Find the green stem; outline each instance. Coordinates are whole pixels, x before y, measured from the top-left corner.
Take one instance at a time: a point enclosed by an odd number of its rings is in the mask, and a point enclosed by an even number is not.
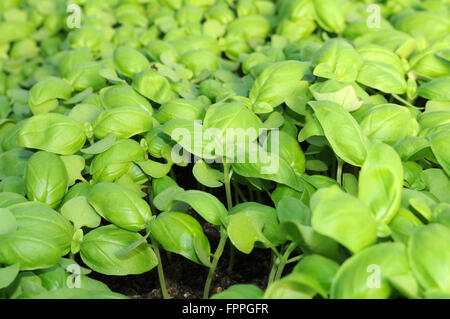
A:
[[[272,252],[272,259],[271,270],[269,274],[268,281],[267,287],[268,286],[274,281],[274,276],[275,278],[276,271],[278,267],[277,263],[279,259],[278,259],[273,251]]]
[[[292,258],[288,259],[287,264],[299,261],[300,260],[303,258],[303,255],[299,255],[297,256],[296,256]]]
[[[232,199],[230,183],[231,172],[230,171],[230,164],[226,163],[223,164],[224,168],[224,182],[226,194],[227,206],[228,209],[231,209],[232,205]]]
[[[420,109],[422,108],[415,106],[409,102],[398,95],[396,94],[392,94],[393,98],[401,102],[407,106]]]
[[[162,262],[159,250],[159,244],[156,240],[152,238],[151,234],[149,235],[153,248],[154,251],[158,261],[157,268],[158,276],[163,299],[168,299],[168,296],[166,284],[164,275]],[[151,200],[151,196],[150,189],[151,191],[151,186],[149,183],[148,194],[148,201],[152,212],[156,213],[156,211],[153,204]]]
[[[214,254],[213,259],[212,265],[209,270],[208,276],[205,284],[203,296],[203,299],[208,299],[212,281],[214,273],[216,269],[219,260],[222,254],[228,237],[225,229],[221,227],[220,234],[220,240],[217,248]]]
[[[234,246],[230,243],[229,248],[229,254],[230,254],[228,267],[227,270],[228,273],[231,273],[233,269],[235,261],[235,250]]]
[[[166,285],[163,269],[163,268],[160,255],[159,248],[158,249],[159,243],[157,242],[152,237],[151,239],[152,245],[156,256],[158,261],[157,269],[162,293],[163,299],[168,299],[168,295]]]
[[[338,161],[336,177],[337,182],[341,185],[342,185],[342,174],[343,166],[344,162],[340,159],[336,160]]]
[[[287,263],[290,255],[297,246],[296,243],[291,243],[287,248],[284,254],[283,255],[278,267],[277,271],[275,275],[275,280],[276,280],[280,279],[284,270],[285,266]]]

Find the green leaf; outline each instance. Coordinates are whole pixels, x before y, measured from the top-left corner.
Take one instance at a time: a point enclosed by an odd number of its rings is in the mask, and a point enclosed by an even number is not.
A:
[[[317,292],[321,291],[321,294],[326,294],[322,290],[319,283],[315,279],[301,273],[292,273],[285,277],[270,284],[266,290],[263,297],[265,299],[311,299],[315,296]]]
[[[137,233],[124,230],[112,225],[98,227],[85,235],[81,248],[80,255],[84,263],[97,272],[107,275],[123,275],[140,274],[148,271],[155,267],[158,263],[157,259],[155,254],[148,244],[144,243],[127,253],[120,256],[116,256],[117,253],[123,250],[143,237]]]
[[[11,233],[17,230],[17,224],[15,216],[11,213],[9,209],[5,208],[0,208],[0,235],[5,235],[9,233]]]
[[[62,155],[72,155],[82,148],[86,140],[86,136],[82,125],[70,118],[60,114],[54,113],[47,113],[34,116],[26,120],[26,121],[19,133],[18,140],[19,145],[25,147],[38,149]]]
[[[325,135],[333,150],[337,155],[345,161],[355,166],[362,166],[363,163],[367,155],[368,143],[369,143],[355,119],[344,109],[340,105],[326,101],[322,101],[318,102],[309,102],[313,109],[324,131]]]
[[[180,187],[176,185],[174,186],[170,186],[158,193],[157,194],[153,199],[153,203],[158,210],[163,211],[169,210],[169,207],[175,196],[180,193],[184,193],[184,190]]]
[[[202,191],[194,190],[190,190],[177,194],[171,199],[175,201],[180,201],[184,202],[188,204],[201,216],[207,221],[212,224],[218,226],[223,225],[226,220],[227,215],[227,211],[224,205],[214,196],[208,193]]]
[[[375,215],[377,221],[388,224],[396,214],[400,206],[401,197],[403,185],[403,167],[400,158],[393,148],[385,144],[379,143],[372,145],[369,150],[368,155],[360,171],[358,193],[359,199],[367,205]]]
[[[406,247],[400,243],[382,243],[369,247],[348,259],[343,263],[334,277],[330,292],[330,297],[334,299],[378,299],[389,298],[392,293],[392,288],[389,282],[388,278],[397,275],[407,275],[410,271],[406,254]]]
[[[116,140],[116,136],[113,133],[109,133],[107,136],[88,147],[80,150],[82,152],[86,154],[98,154],[103,152],[107,150],[114,144]]]
[[[132,77],[136,74],[144,70],[150,70],[150,63],[145,56],[136,50],[132,48],[126,47],[120,47],[115,49],[113,59],[115,68],[119,71],[118,72],[128,77]]]
[[[342,82],[353,82],[356,80],[362,61],[355,49],[346,40],[340,39],[332,39],[324,44],[315,54],[314,58],[314,62],[316,66],[314,69],[314,75],[325,78],[332,79]]]
[[[64,163],[61,158],[54,154],[43,151],[37,152],[29,159],[25,176],[25,184],[28,198],[45,204],[52,208],[57,207],[63,198],[68,187],[68,174]]]
[[[12,265],[1,268],[0,269],[0,289],[7,287],[13,282],[19,273],[20,268],[20,264],[17,263]]]
[[[15,232],[0,236],[0,264],[10,265],[19,263],[21,270],[29,270],[47,268],[51,267],[57,263],[63,254],[60,246],[51,238],[43,234],[42,230],[38,231],[34,228],[32,229],[18,230]]]
[[[338,243],[330,238],[322,235],[315,231],[311,226],[311,213],[308,207],[303,202],[298,199],[290,197],[285,197],[277,204],[277,213],[282,233],[290,240],[296,243],[305,253],[316,253],[336,260],[339,258]]]
[[[210,167],[204,161],[200,160],[194,164],[192,172],[197,181],[203,185],[213,188],[221,187],[223,185],[222,180],[223,182],[223,173],[217,170]]]
[[[148,160],[136,162],[134,163],[136,164],[141,168],[144,173],[154,178],[160,178],[168,174],[172,166],[172,163],[162,163],[158,162],[148,159]]]
[[[108,109],[99,114],[93,124],[94,134],[97,139],[105,138],[108,134],[112,133],[119,139],[132,137],[132,136],[149,131],[153,126],[153,119],[147,110],[145,110],[138,106],[125,106],[121,107],[117,107],[112,109]]]
[[[80,288],[76,289],[70,288],[58,288],[58,289],[41,293],[33,297],[39,299],[128,299],[128,297],[124,295],[117,293],[106,291],[100,291],[88,289]]]
[[[52,242],[57,244],[63,253],[68,253],[73,234],[73,226],[67,219],[57,212],[43,204],[36,202],[26,202],[10,206],[8,209],[12,212],[16,219],[18,230],[26,233],[26,231],[35,232],[39,231],[44,237]]]
[[[365,61],[360,70],[358,74],[357,82],[367,86],[381,91],[385,93],[396,94],[404,94],[406,91],[406,81],[403,74],[397,69],[393,66],[389,64],[369,61]]]
[[[412,299],[420,299],[419,290],[419,286],[415,277],[409,274],[405,275],[395,275],[388,277],[389,283],[398,291],[404,296],[405,296]]]
[[[348,84],[344,84],[333,80],[329,80],[325,82],[317,83],[311,86],[310,89],[314,97],[317,101],[321,101],[326,100],[336,103],[340,105],[346,110],[350,112],[354,111],[360,108],[363,103],[358,97],[353,86]]]
[[[269,180],[289,186],[294,189],[301,191],[302,187],[294,170],[291,166],[272,149],[272,152],[268,152],[255,143],[254,147],[250,147],[249,149],[241,150],[237,152],[238,156],[237,160],[232,163],[233,171],[242,176],[253,178],[259,178]]]
[[[130,231],[139,231],[145,229],[151,217],[151,213],[149,205],[134,192],[120,185],[113,183],[100,183],[93,186],[88,196],[89,203],[99,215],[117,226]]]
[[[383,142],[392,145],[403,141],[407,136],[409,134],[413,124],[412,118],[407,108],[393,104],[383,104],[370,107],[367,113],[360,122],[360,125],[363,132],[371,141]]]
[[[439,289],[445,293],[450,293],[450,229],[440,224],[428,224],[430,225],[420,227],[412,234],[408,242],[408,249],[407,249],[409,261],[414,275],[422,286],[426,289]]]
[[[397,214],[389,224],[392,234],[393,239],[402,243],[407,244],[408,240],[410,236],[417,226],[423,225],[423,223],[410,211],[403,208],[400,208]]]
[[[354,175],[350,173],[344,173],[343,176],[343,181],[342,183],[344,188],[346,192],[356,197],[358,196],[358,181],[355,175]]]
[[[335,275],[339,268],[339,264],[333,260],[324,257],[319,255],[310,255],[303,257],[300,261],[295,267],[293,271],[295,273],[300,273],[304,274],[313,278],[318,282],[321,287],[321,291],[325,292],[329,291],[331,287],[332,281]],[[327,297],[328,293],[324,293],[326,294],[322,297]]]
[[[326,31],[335,33],[340,34],[344,31],[345,27],[345,17],[343,7],[340,7],[346,2],[331,0],[313,0],[312,2],[314,6],[315,12],[316,17],[315,18],[319,25]]]
[[[450,181],[449,177],[445,174],[443,170],[430,168],[421,172],[421,178],[425,183],[432,194],[438,198],[441,202],[450,204]]]
[[[101,221],[101,218],[91,206],[85,196],[77,196],[65,202],[61,208],[61,213],[64,217],[73,222],[75,230],[85,226],[91,228],[95,228],[99,226]]]
[[[67,156],[60,156],[66,168],[67,173],[68,177],[68,186],[70,186],[74,184],[77,180],[82,181],[86,181],[81,174],[85,167],[85,161],[83,157],[78,155],[71,155]]]
[[[229,238],[235,247],[242,252],[248,254],[252,251],[256,244],[259,247],[274,247],[282,243],[284,239],[281,234],[278,221],[277,220],[277,214],[274,208],[257,203],[251,202],[247,202],[235,206],[230,210],[229,214],[227,230]],[[260,242],[262,246],[257,243],[255,242]]]
[[[202,240],[197,237],[194,237],[194,249],[197,256],[201,264],[202,264],[210,268],[214,266],[213,265],[210,260],[210,251],[205,249],[202,245]]]
[[[0,192],[0,208],[7,208],[12,205],[20,203],[27,202],[27,200],[21,195],[16,193],[6,192]]]
[[[208,256],[210,253],[210,247],[209,242],[203,231],[202,227],[194,218],[187,214],[178,212],[163,212],[157,216],[150,225],[150,231],[152,238],[159,242],[165,250],[179,254],[196,263],[202,264],[196,252],[201,247],[203,252]],[[197,244],[194,244],[197,239]],[[197,245],[197,250],[195,247]]]
[[[355,254],[365,247],[375,242],[377,235],[377,224],[370,209],[363,203],[356,198],[344,192],[337,186],[333,186],[328,188],[323,188],[317,191],[311,199],[311,208],[313,212],[311,223],[315,231],[321,234],[332,238],[348,248]]]
[[[431,137],[430,140],[431,148],[439,163],[447,174],[450,177],[450,156],[449,152],[450,130],[445,130]]]
[[[138,142],[130,139],[122,139],[116,141],[109,149],[95,156],[91,163],[90,169],[90,173],[92,176],[94,181],[99,182],[112,182],[129,172],[133,165],[134,161],[144,161],[144,150]]]
[[[286,100],[286,98],[292,94],[308,69],[310,64],[306,62],[292,61],[283,61],[281,62],[273,63],[262,72],[255,81],[249,94],[249,97],[254,108],[267,103],[271,108],[275,108]]]

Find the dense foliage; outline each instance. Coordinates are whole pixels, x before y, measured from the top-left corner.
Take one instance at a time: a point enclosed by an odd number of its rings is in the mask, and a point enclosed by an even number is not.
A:
[[[314,0],[4,0],[0,1],[0,298],[124,298],[102,283],[87,276],[91,271],[115,277],[157,270],[163,296],[167,298],[161,254],[174,253],[205,267],[205,298],[209,297],[214,273],[226,244],[246,255],[257,249],[271,249],[272,260],[265,289],[242,282],[212,297],[223,298],[450,298],[450,2],[446,0],[390,0],[382,1]],[[201,225],[211,223],[220,234],[219,244],[212,246]],[[223,136],[231,129],[246,133],[231,139],[217,139],[197,131]],[[235,151],[244,150],[244,160],[237,160]],[[252,157],[251,146],[264,157]],[[292,271],[286,272],[286,265],[295,263]]]

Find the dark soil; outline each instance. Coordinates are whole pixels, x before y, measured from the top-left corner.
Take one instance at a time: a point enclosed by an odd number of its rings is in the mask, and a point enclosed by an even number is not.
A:
[[[234,284],[253,284],[265,289],[270,268],[271,251],[267,249],[256,249],[249,255],[243,254],[235,250],[235,260],[233,271],[229,273],[227,270],[230,257],[229,241],[217,267],[211,287],[211,295],[220,292]],[[170,298],[181,299],[197,299],[202,298],[204,284],[207,278],[208,268],[197,264],[181,256],[174,254],[168,254],[162,249],[160,249],[168,293]],[[135,299],[149,299],[162,298],[156,268],[142,275],[116,276],[108,276],[96,273],[93,273],[89,276],[105,283],[115,292],[121,293]],[[204,230],[210,241],[213,252],[219,241],[219,233],[211,224],[205,223],[203,226]]]

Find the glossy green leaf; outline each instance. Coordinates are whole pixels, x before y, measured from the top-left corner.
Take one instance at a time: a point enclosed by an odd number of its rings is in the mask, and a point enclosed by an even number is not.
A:
[[[95,228],[99,226],[101,221],[100,216],[96,212],[90,205],[86,197],[84,196],[77,196],[65,202],[61,208],[61,213],[64,217],[73,222],[75,230],[85,226],[91,228]]]
[[[389,64],[369,61],[365,61],[360,70],[358,75],[357,82],[364,85],[381,91],[385,93],[398,94],[402,94],[406,92],[406,81],[403,74],[399,71],[393,66]]]
[[[389,298],[393,292],[393,288],[389,282],[388,278],[397,275],[407,275],[410,271],[406,254],[406,247],[400,243],[382,243],[369,247],[348,259],[342,264],[333,280],[330,292],[330,297],[336,299],[344,298],[347,299],[378,299]]]
[[[356,166],[362,166],[363,163],[367,155],[368,146],[369,142],[356,121],[348,112],[339,105],[328,101],[322,101],[318,102],[311,102],[309,103],[312,107],[324,131],[326,137],[335,153],[346,162]]]
[[[86,154],[98,154],[103,152],[109,149],[115,143],[116,139],[116,137],[114,133],[109,133],[107,136],[88,147],[80,150],[82,152]]]
[[[258,107],[259,104],[266,103],[270,105],[273,108],[284,102],[286,100],[286,96],[290,96],[294,91],[309,67],[309,63],[294,61],[285,61],[281,62],[275,63],[266,68],[255,81],[249,94],[249,97],[254,107]]]
[[[377,223],[371,211],[365,204],[354,197],[342,191],[336,186],[320,189],[315,193],[311,199],[311,208],[313,212],[311,222],[313,229],[321,234],[332,238],[348,248],[355,254],[367,246],[375,242],[377,235]]]
[[[96,137],[100,139],[105,138],[108,134],[112,133],[119,139],[124,138],[128,138],[135,135],[149,131],[153,125],[152,118],[148,112],[137,106],[126,106],[122,107],[119,107],[103,111],[96,119],[93,124],[95,138]]]
[[[368,155],[362,167],[360,172],[358,192],[359,199],[367,205],[375,215],[376,219],[383,223],[389,223],[395,215],[400,205],[403,183],[403,169],[401,161],[395,150],[386,144],[378,143],[371,146],[369,150]]]
[[[45,204],[52,208],[57,207],[63,198],[67,189],[69,180],[66,168],[61,158],[54,154],[43,151],[39,151],[30,158],[28,162],[25,178],[26,188],[28,198]]]
[[[139,231],[145,229],[151,216],[150,206],[142,199],[132,191],[124,187],[114,183],[100,183],[93,186],[88,196],[89,203],[99,215],[117,226],[130,231]]]
[[[426,289],[431,289],[436,288],[445,293],[450,293],[450,250],[448,246],[450,245],[450,229],[444,226],[437,224],[432,224],[420,227],[413,233],[408,242],[408,256],[412,271],[420,284]]]
[[[217,170],[210,167],[204,161],[200,160],[194,164],[192,172],[197,181],[206,186],[213,188],[220,187],[224,184],[222,182],[223,180],[223,173]]]
[[[211,194],[204,192],[196,190],[189,190],[178,194],[173,197],[173,200],[177,201],[181,201],[186,203],[190,205],[195,211],[207,221],[212,224],[217,226],[222,225],[226,221],[227,211],[225,207],[216,197]]]
[[[117,252],[121,251],[142,237],[140,234],[124,230],[112,225],[98,227],[85,235],[81,248],[80,255],[84,263],[97,272],[107,275],[118,275],[120,276],[134,274],[140,274],[148,271],[155,267],[158,263],[157,259],[155,254],[148,244],[144,243],[127,253],[120,256],[116,256]]]
[[[334,39],[327,42],[315,53],[314,62],[316,66],[314,69],[314,75],[325,78],[332,79],[342,82],[352,82],[356,80],[362,61],[356,50],[352,46],[350,43],[343,39]],[[321,7],[326,7],[325,5],[321,5]],[[329,1],[331,5],[333,1]],[[318,3],[320,1],[314,1]]]
[[[70,155],[68,156],[62,156],[60,157],[64,164],[66,169],[68,178],[68,183],[67,181],[68,186],[72,186],[77,180],[80,181],[85,181],[85,180],[82,175],[82,171],[84,170],[85,166],[85,161],[83,157],[78,155]]]
[[[210,250],[209,242],[203,231],[201,225],[192,217],[190,215],[178,212],[163,212],[157,216],[155,220],[150,225],[150,231],[151,235],[165,250],[179,254],[189,259],[194,262],[201,264],[201,262],[197,255],[194,241],[198,240],[197,245],[200,245],[203,249],[203,251],[209,254]]]
[[[445,130],[440,133],[435,135],[430,138],[430,142],[431,148],[437,159],[439,163],[448,175],[450,176],[450,163],[449,161],[450,157],[448,153],[450,148],[448,146],[450,142],[450,130]]]
[[[4,235],[15,232],[17,229],[17,222],[15,216],[6,208],[0,208],[0,235]]]
[[[83,128],[79,123],[72,119],[63,115],[54,113],[48,113],[46,114],[36,115],[27,120],[21,129],[18,137],[19,145],[30,148],[34,148],[62,155],[72,155],[82,148],[86,140],[86,136]]]
[[[14,264],[9,266],[1,268],[0,269],[0,289],[4,288],[10,285],[18,275],[20,268],[20,264]]]

